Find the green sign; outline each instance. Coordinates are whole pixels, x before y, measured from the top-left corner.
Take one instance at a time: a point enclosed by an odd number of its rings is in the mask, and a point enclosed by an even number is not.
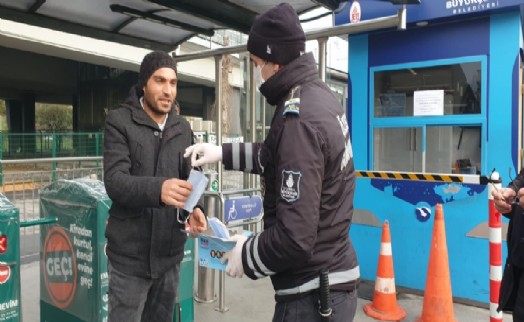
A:
[[[213,180],[211,184],[211,190],[214,191],[218,191],[218,180]]]
[[[16,322],[21,320],[20,309],[21,305],[20,300],[20,274],[19,251],[19,210],[13,206],[5,196],[0,194],[0,322]]]

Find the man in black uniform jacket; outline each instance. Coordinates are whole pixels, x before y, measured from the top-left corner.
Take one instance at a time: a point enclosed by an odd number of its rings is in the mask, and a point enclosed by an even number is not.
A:
[[[319,78],[315,60],[311,53],[305,54],[305,35],[295,11],[290,5],[283,3],[257,17],[250,31],[247,47],[255,66],[255,77],[264,83],[258,87],[270,105],[277,105],[265,143],[234,143],[217,146],[209,144],[197,144],[186,149],[186,156],[192,155],[192,166],[223,161],[226,169],[239,170],[260,175],[264,206],[264,231],[249,238],[238,236],[235,248],[225,256],[228,260],[227,274],[234,277],[248,276],[252,280],[270,276],[276,293],[275,321],[320,321],[318,302],[319,296],[319,272],[329,270],[330,305],[333,310],[331,322],[352,321],[355,314],[357,288],[360,275],[356,254],[349,236],[349,230],[352,219],[355,175],[349,129],[344,109],[325,83]]]

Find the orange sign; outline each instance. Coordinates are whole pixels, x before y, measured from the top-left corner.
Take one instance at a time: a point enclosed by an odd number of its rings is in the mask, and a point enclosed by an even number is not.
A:
[[[76,257],[71,241],[65,230],[61,227],[54,227],[48,233],[45,240],[42,266],[43,264],[43,275],[47,291],[54,305],[60,308],[65,308],[69,306],[76,292],[77,280]]]
[[[7,250],[7,236],[5,235],[1,235],[0,238],[0,254],[2,254],[6,252]]]

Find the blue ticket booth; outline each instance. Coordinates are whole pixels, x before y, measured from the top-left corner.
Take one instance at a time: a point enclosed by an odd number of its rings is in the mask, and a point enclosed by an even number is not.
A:
[[[475,175],[489,176],[494,168],[499,172],[505,186],[518,172],[522,165],[519,153],[522,149],[522,42],[523,18],[521,12],[524,0],[473,0],[469,1],[444,0],[440,1],[423,1],[418,5],[407,5],[407,30],[388,29],[349,35],[349,92],[347,116],[352,135],[353,151],[356,169],[366,171],[389,171]],[[354,222],[350,234],[356,248],[363,279],[375,280],[382,222],[389,220],[392,240],[396,285],[419,290],[424,290],[435,204],[443,203],[453,296],[484,303],[489,303],[489,265],[488,186],[478,184],[408,180],[382,180],[362,178],[357,179]],[[379,1],[360,1],[360,18],[365,20],[397,14],[399,6]],[[336,25],[350,23],[351,0],[335,16]],[[507,255],[504,242],[503,259]]]

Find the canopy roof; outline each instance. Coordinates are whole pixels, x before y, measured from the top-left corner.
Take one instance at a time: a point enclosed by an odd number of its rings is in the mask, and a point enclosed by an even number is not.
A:
[[[144,48],[171,51],[178,45],[196,34],[212,36],[217,29],[231,29],[247,33],[257,14],[265,11],[283,1],[281,0],[88,0],[16,0],[0,0],[0,18],[88,37]],[[332,10],[337,9],[342,0],[294,0],[288,2],[300,13],[322,6]]]

